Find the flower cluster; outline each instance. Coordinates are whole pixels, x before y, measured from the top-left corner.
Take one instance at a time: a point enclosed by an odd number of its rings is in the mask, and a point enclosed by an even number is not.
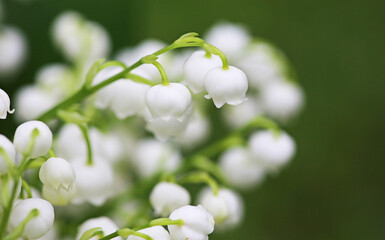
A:
[[[195,33],[185,34],[169,45],[157,40],[146,40],[133,47],[122,49],[109,61],[105,60],[111,49],[109,36],[102,26],[86,19],[79,13],[65,12],[54,21],[52,35],[55,44],[69,63],[56,63],[45,66],[37,72],[35,84],[22,88],[16,96],[16,117],[22,124],[17,128],[12,143],[6,136],[0,135],[0,184],[1,206],[0,239],[57,239],[61,237],[76,238],[69,233],[77,231],[76,239],[181,240],[205,240],[215,231],[228,231],[242,223],[245,208],[240,192],[260,184],[266,175],[279,172],[294,156],[297,147],[291,136],[265,115],[283,123],[297,114],[303,103],[303,95],[287,60],[278,50],[265,41],[253,40],[243,27],[226,23],[214,26],[203,39]],[[0,89],[0,117],[5,118],[11,112],[9,96]],[[220,129],[223,123],[231,126],[226,134],[213,136],[211,131]],[[198,185],[200,192],[194,197],[191,185]],[[221,113],[214,122],[210,117],[216,109]],[[67,235],[62,228],[64,224],[71,230]],[[218,139],[209,141],[210,136]]]

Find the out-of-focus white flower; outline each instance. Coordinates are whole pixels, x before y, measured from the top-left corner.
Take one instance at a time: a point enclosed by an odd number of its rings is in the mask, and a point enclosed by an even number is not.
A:
[[[240,195],[233,191],[228,189],[223,188],[219,190],[217,195],[214,194],[211,188],[205,188],[199,195],[198,202],[209,212],[213,215],[216,224],[216,228],[218,227],[223,230],[237,226],[241,222],[243,215],[243,203]]]
[[[72,188],[75,180],[75,173],[73,168],[69,162],[64,159],[60,158],[53,157],[44,162],[40,169],[39,173],[39,177],[42,182],[46,187],[57,191],[61,189],[68,191]]]
[[[249,153],[246,149],[239,147],[235,147],[230,149],[223,153],[220,157],[220,167],[223,171],[224,175],[231,185],[237,188],[242,189],[248,189],[255,186],[263,180],[265,174],[262,168],[252,161]]]
[[[7,173],[9,169],[9,167],[6,160],[4,155],[3,154],[6,154],[11,164],[14,164],[16,159],[16,154],[14,146],[10,140],[6,137],[4,135],[0,134],[0,148],[2,148],[3,152],[3,153],[0,152],[0,175]]]
[[[249,145],[253,159],[259,163],[263,167],[270,170],[275,170],[280,167],[288,163],[295,153],[296,147],[294,140],[285,132],[281,132],[276,135],[268,130],[262,130],[264,131],[259,131],[252,134],[249,140]]]
[[[137,232],[145,234],[149,236],[154,240],[171,240],[170,234],[162,227],[160,226],[155,226],[153,227],[145,228],[138,231]],[[128,237],[127,240],[143,240],[144,238],[137,236],[132,235]]]
[[[72,165],[75,171],[76,177],[75,183],[76,191],[75,197],[72,203],[79,204],[87,201],[94,205],[98,206],[103,204],[112,194],[114,189],[114,178],[113,171],[109,163],[105,161],[101,160],[94,160],[92,165],[88,165],[85,159],[77,159],[72,162]]]
[[[70,203],[73,198],[74,198],[76,191],[76,187],[71,187],[70,189],[66,190],[62,188],[56,190],[48,187],[45,185],[43,185],[42,192],[43,197],[52,204],[58,206],[64,206]]]
[[[259,89],[264,86],[264,85],[278,80],[283,73],[283,66],[281,62],[276,55],[276,50],[271,45],[264,43],[259,42],[250,44],[244,51],[244,55],[238,64],[239,68],[243,70],[247,75],[250,87],[254,88]]]
[[[222,62],[219,56],[215,55],[206,56],[206,52],[203,50],[199,50],[194,52],[193,52],[191,56],[187,59],[184,65],[184,79],[187,85],[191,90],[195,94],[205,91],[205,75],[212,69],[216,67],[222,67]]]
[[[169,85],[165,86],[161,84],[153,86],[147,91],[146,96],[146,104],[152,115],[153,119],[159,118],[166,121],[172,119],[182,120],[183,116],[190,106],[191,104],[191,95],[188,89],[183,84],[177,83],[170,83]]]
[[[122,61],[128,66],[132,65],[143,57],[151,54],[161,49],[167,45],[159,40],[153,39],[149,39],[140,43],[134,47],[121,50],[117,55],[116,59]],[[159,72],[156,67],[151,64],[145,64],[131,71],[133,73],[149,79],[156,83],[160,83],[161,79]],[[162,65],[167,66],[170,62],[170,54],[166,53],[161,55],[158,60]]]
[[[204,116],[196,110],[191,117],[184,132],[181,137],[177,139],[177,142],[181,144],[184,148],[189,149],[190,149],[202,143],[208,136],[210,132],[210,125],[209,121],[206,116]]]
[[[15,73],[19,68],[25,59],[26,55],[26,44],[25,39],[22,33],[17,29],[13,27],[6,26],[2,26],[0,33],[0,75],[7,75]]]
[[[23,154],[30,154],[29,157],[34,158],[45,155],[50,149],[52,145],[52,133],[48,126],[44,123],[40,121],[28,121],[18,126],[15,132],[14,139],[14,145],[17,151]],[[30,153],[27,152],[31,141],[31,137],[34,130],[36,128],[39,132],[38,136],[35,139],[32,150]]]
[[[65,124],[60,130],[56,140],[55,149],[55,153],[59,156],[71,162],[75,159],[80,158],[87,159],[87,148],[84,137],[81,132],[78,126],[74,124]],[[90,128],[89,133],[90,140],[93,153],[96,159],[100,158],[108,162],[114,162],[120,158],[123,151],[122,146],[119,140],[115,135],[111,134],[107,134],[101,133],[98,129],[94,128]]]
[[[10,219],[10,223],[11,227],[16,228],[27,216],[31,210],[36,209],[39,211],[39,215],[31,219],[26,225],[23,232],[22,236],[32,239],[35,239],[41,237],[49,231],[53,225],[54,219],[54,210],[51,204],[47,201],[42,199],[36,198],[28,198],[30,199],[20,200],[15,206],[11,213]]]
[[[261,102],[266,113],[273,118],[284,122],[288,120],[292,117],[296,115],[302,109],[304,102],[304,95],[302,89],[297,85],[284,81],[279,81],[268,84],[263,88],[261,90]]]
[[[48,232],[41,237],[34,240],[58,240],[57,236],[57,232],[55,228],[55,226],[53,226]]]
[[[167,52],[165,56],[167,56],[167,59],[171,59],[168,61],[161,61],[162,65],[164,68],[166,72],[170,82],[182,82],[184,75],[184,70],[183,72],[184,64],[188,58],[191,54],[191,50],[183,50],[185,51],[175,53],[173,52]]]
[[[248,88],[248,84],[246,75],[239,69],[230,65],[228,69],[223,69],[222,67],[218,67],[214,68],[207,73],[205,77],[205,86],[208,93],[205,97],[209,99],[212,98],[216,107],[218,108],[222,107],[226,103],[232,105],[236,105],[240,104],[245,100],[245,96]]]
[[[242,51],[247,45],[250,41],[251,37],[248,32],[243,26],[238,24],[224,23],[220,23],[215,25],[209,30],[204,39],[209,43],[215,46],[225,53],[228,58],[229,58],[230,62],[238,60],[241,57]]]
[[[186,189],[181,186],[174,183],[166,182],[159,182],[153,189],[150,195],[150,202],[154,209],[156,214],[163,217],[169,216],[172,211],[183,206],[190,204],[190,194]]]
[[[222,113],[226,122],[229,126],[234,127],[234,128],[239,127],[247,123],[253,119],[263,114],[263,111],[260,103],[255,97],[249,96],[248,95],[247,100],[246,100],[242,103],[236,106],[234,106],[228,105],[223,107],[223,111]]]
[[[188,239],[195,240],[208,240],[208,235],[214,231],[214,219],[212,215],[200,205],[196,207],[194,206],[188,205],[177,209],[173,211],[169,217],[172,220],[183,220],[183,225],[167,225],[172,239],[175,240],[184,240]]]
[[[65,96],[68,92],[73,91],[70,84],[72,79],[72,75],[71,71],[69,67],[63,64],[55,63],[56,64],[51,64],[44,66],[37,72],[36,76],[36,80],[38,87],[46,92],[51,92],[51,95],[55,95],[57,98],[61,98]]]
[[[0,119],[5,119],[7,117],[7,113],[9,113],[11,114],[15,111],[10,109],[10,99],[8,95],[4,90],[0,89]]]
[[[55,105],[60,99],[58,96],[54,95],[53,92],[45,91],[35,86],[25,86],[18,91],[15,98],[16,104],[16,108],[17,110],[15,114],[19,121],[26,121],[31,120],[37,118],[41,114]]]
[[[85,63],[88,63],[97,59],[105,57],[109,54],[110,48],[110,40],[108,34],[104,28],[97,23],[85,20],[79,13],[73,12],[64,12],[55,19],[53,26],[53,38],[57,46],[70,61],[81,60]]]
[[[175,118],[171,118],[166,120],[161,118],[153,118],[149,110],[147,108],[147,114],[145,114],[145,119],[147,123],[146,129],[154,133],[155,137],[159,140],[163,142],[172,137],[182,137],[185,132],[188,125],[190,121],[193,111],[193,107],[191,104],[189,107],[180,119]]]
[[[84,233],[88,230],[94,228],[100,227],[104,234],[104,236],[106,236],[118,230],[119,229],[116,225],[110,218],[106,217],[99,217],[97,218],[89,219],[80,225],[76,239],[79,240]],[[96,236],[89,239],[92,240],[96,240],[99,238]],[[120,237],[119,237],[113,239],[122,240],[122,238]]]
[[[129,116],[137,114],[143,115],[146,107],[145,102],[145,98],[146,92],[150,89],[150,85],[135,82],[129,79],[121,79],[113,83],[100,90],[96,95],[95,103],[97,107],[103,109],[109,107],[115,114],[118,118],[123,119]],[[104,69],[99,72],[96,76],[93,83],[97,84],[106,79],[118,73],[124,69],[120,67],[113,66]]]
[[[179,152],[175,150],[172,146],[165,143],[162,143],[153,139],[146,139],[138,142],[133,154],[132,159],[133,164],[138,174],[142,177],[149,177],[157,173],[162,171],[169,172],[175,170],[179,165],[181,161],[181,156]]]

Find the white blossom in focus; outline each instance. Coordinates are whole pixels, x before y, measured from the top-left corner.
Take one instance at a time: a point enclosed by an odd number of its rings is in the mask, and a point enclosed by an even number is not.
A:
[[[100,227],[104,234],[104,236],[106,236],[114,232],[119,229],[116,225],[110,218],[106,217],[97,217],[99,218],[95,218],[89,219],[83,223],[79,226],[77,235],[76,240],[80,240],[81,236],[88,230],[90,229]],[[96,236],[89,239],[90,240],[95,240],[100,239]],[[122,240],[122,238],[117,236],[116,240]]]
[[[167,86],[160,84],[156,85],[152,87],[147,91],[146,96],[146,104],[151,113],[153,118],[155,119],[159,118],[166,121],[172,119],[182,120],[185,113],[189,108],[192,100],[191,95],[188,89],[183,84],[177,83],[171,83]]]
[[[250,137],[249,142],[249,146],[253,159],[265,168],[271,170],[275,170],[289,162],[294,155],[296,150],[296,145],[293,139],[286,133],[282,131],[279,133],[275,134],[271,131],[267,130],[264,130],[253,133]]]
[[[66,190],[62,188],[56,190],[48,187],[45,185],[43,185],[42,192],[42,196],[48,201],[52,204],[56,206],[63,206],[67,205],[71,202],[75,195],[76,191],[76,187],[71,187],[70,189]]]
[[[169,217],[172,220],[183,220],[183,225],[167,225],[172,239],[175,240],[187,240],[185,239],[194,240],[208,240],[208,235],[214,231],[214,224],[215,224],[213,216],[205,209],[201,206],[194,206],[188,205],[177,209],[173,211]]]
[[[142,177],[149,177],[159,172],[169,172],[174,170],[180,165],[181,161],[181,156],[179,152],[170,145],[165,143],[162,143],[153,139],[146,139],[138,142],[132,156],[132,162],[138,174]]]
[[[75,173],[73,168],[69,162],[61,158],[53,157],[44,162],[39,171],[39,177],[41,181],[46,187],[57,191],[61,189],[68,191],[72,188],[75,180]]]
[[[242,103],[246,98],[245,96],[248,88],[248,83],[246,75],[239,69],[230,65],[228,69],[223,69],[222,67],[218,67],[214,68],[207,73],[205,77],[205,86],[208,93],[205,97],[208,99],[212,98],[216,107],[218,108],[222,107],[226,103],[232,105],[238,105]]]
[[[222,67],[222,62],[219,56],[215,55],[206,56],[206,52],[203,50],[199,50],[192,53],[192,54],[186,61],[183,68],[184,72],[184,80],[193,93],[197,94],[198,93],[205,91],[205,75],[212,69],[216,67]]]
[[[152,226],[154,227],[145,228],[137,231],[137,232],[145,234],[149,236],[154,240],[171,240],[170,234],[161,226]],[[144,238],[137,236],[131,235],[126,239],[129,240],[144,240]]]
[[[23,232],[22,236],[32,239],[35,239],[41,237],[45,234],[52,228],[54,220],[54,210],[52,206],[48,201],[38,198],[30,198],[28,199],[20,200],[14,207],[11,213],[10,220],[9,222],[12,228],[16,228],[27,216],[31,210],[36,209],[39,211],[39,215],[31,219],[26,225]]]
[[[220,165],[219,165],[223,172],[226,178],[232,186],[241,189],[250,189],[258,184],[264,179],[265,173],[262,167],[258,166],[251,158],[250,153],[244,148],[239,147],[235,147],[228,150],[221,155],[219,159]]]
[[[51,149],[52,143],[52,133],[48,126],[44,123],[40,121],[28,121],[18,126],[15,132],[14,139],[14,145],[17,151],[23,154],[28,154],[29,157],[34,158],[45,155]],[[36,128],[39,132],[38,136],[35,139],[32,150],[30,153],[27,152],[31,141],[31,137],[34,130]]]
[[[6,118],[8,113],[12,114],[15,111],[10,109],[10,99],[8,95],[4,90],[0,89],[0,119],[4,119]]]
[[[16,152],[13,144],[8,138],[1,134],[0,135],[0,148],[4,151],[0,152],[0,175],[5,174],[8,172],[9,168],[6,160],[6,156],[9,160],[11,164],[15,164],[16,158]],[[5,156],[4,156],[4,154],[7,155]]]
[[[153,207],[155,211],[156,215],[164,217],[168,217],[170,213],[176,209],[186,205],[190,204],[190,194],[186,189],[179,185],[174,183],[166,182],[160,182],[154,187],[150,195],[150,202]]]
[[[0,33],[0,75],[6,76],[15,73],[20,67],[24,61],[26,56],[26,42],[24,37],[22,33],[17,29],[13,27],[7,26],[2,26]]]

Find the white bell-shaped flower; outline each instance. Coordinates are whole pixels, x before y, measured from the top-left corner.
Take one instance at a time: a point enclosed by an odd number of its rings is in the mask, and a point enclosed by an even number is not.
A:
[[[205,75],[213,68],[222,66],[222,62],[219,56],[213,55],[207,56],[205,50],[200,50],[193,52],[191,56],[187,59],[184,65],[184,79],[187,85],[191,90],[195,94],[205,91]]]
[[[48,110],[56,104],[60,99],[57,95],[50,91],[46,91],[40,88],[30,85],[32,86],[27,86],[20,88],[15,97],[15,103],[17,111],[15,112],[16,118],[21,122],[36,119],[39,115]]]
[[[222,113],[227,124],[232,127],[235,128],[240,127],[245,124],[257,117],[263,115],[263,110],[261,105],[259,101],[254,97],[247,97],[247,100],[246,100],[242,103],[236,106],[234,106],[228,105],[223,107],[223,111]]]
[[[36,80],[38,87],[47,92],[51,92],[52,95],[55,95],[61,98],[67,94],[73,91],[71,83],[72,83],[73,77],[70,67],[64,64],[59,63],[50,64],[46,65],[39,69],[36,75]]]
[[[180,153],[172,146],[166,143],[162,143],[154,139],[146,139],[138,142],[134,151],[132,158],[132,162],[138,174],[142,177],[149,177],[159,172],[170,172],[176,169],[180,165],[182,157]]]
[[[51,148],[52,144],[52,133],[48,126],[44,123],[40,121],[28,121],[18,126],[15,132],[14,139],[14,143],[16,150],[22,154],[29,154],[30,158],[34,158],[45,155]],[[34,130],[34,129],[38,129],[39,133],[35,140],[31,153],[27,153],[29,145],[32,140],[31,136]]]
[[[239,69],[230,65],[228,69],[223,69],[223,67],[218,67],[214,68],[207,73],[205,77],[205,86],[208,93],[205,97],[209,99],[212,98],[216,107],[218,108],[222,107],[226,103],[232,105],[238,105],[242,103],[246,98],[245,97],[248,87],[248,83],[246,75]]]
[[[8,95],[4,90],[0,89],[0,119],[5,119],[7,117],[7,113],[9,113],[11,114],[15,111],[10,109],[10,99]]]
[[[0,175],[4,174],[8,172],[9,168],[8,164],[6,160],[6,157],[8,158],[11,164],[14,164],[16,160],[16,152],[14,146],[10,140],[6,137],[4,135],[0,134],[0,149],[1,147],[4,152],[2,153],[0,151]],[[6,154],[6,156],[3,155],[4,154]]]
[[[34,240],[58,240],[57,234],[58,235],[56,230],[54,225],[48,232],[41,237],[40,237]]]
[[[220,166],[226,178],[232,186],[241,189],[248,189],[256,185],[261,182],[264,178],[265,174],[262,168],[255,163],[251,158],[249,153],[246,149],[239,147],[235,147],[230,149],[223,153],[220,157]]]
[[[283,81],[278,81],[266,85],[265,87],[261,89],[261,102],[266,113],[273,118],[284,122],[288,120],[297,114],[302,109],[304,102],[304,95],[302,90],[299,86],[289,82]]]
[[[216,228],[224,229],[232,228],[238,225],[241,221],[243,217],[243,203],[241,198],[239,194],[229,189],[220,188],[217,195],[214,194],[211,188],[206,188],[199,194],[199,198],[198,202],[209,212],[213,215],[216,224]]]
[[[270,170],[274,170],[288,163],[295,153],[296,149],[296,145],[293,139],[286,133],[281,131],[280,133],[276,134],[268,130],[262,130],[264,131],[259,131],[252,134],[249,140],[249,146],[253,159],[259,163],[263,167]]]
[[[73,187],[67,190],[66,190],[62,188],[56,190],[48,187],[45,185],[43,185],[42,192],[42,196],[48,201],[52,204],[58,206],[63,206],[67,205],[71,202],[75,195],[76,191],[76,187]]]
[[[173,211],[169,217],[172,220],[183,220],[183,225],[167,225],[172,239],[175,240],[187,240],[185,239],[194,240],[208,240],[208,235],[214,231],[214,226],[215,224],[213,216],[205,209],[200,205],[196,207],[194,206],[188,205],[177,209]]]
[[[80,225],[78,231],[77,235],[76,240],[79,240],[84,233],[88,230],[99,227],[103,231],[104,235],[105,236],[106,236],[118,230],[119,229],[118,227],[110,218],[106,217],[97,217],[99,218],[95,218],[89,219]],[[96,236],[91,238],[89,239],[91,240],[95,240],[100,239]],[[116,240],[121,240],[122,238],[117,236]]]
[[[150,202],[154,209],[156,214],[160,216],[165,217],[169,216],[172,211],[183,206],[190,204],[190,194],[186,189],[179,185],[174,183],[166,182],[159,182],[153,189],[150,195]]]
[[[149,236],[154,240],[171,240],[170,234],[163,227],[159,226],[152,226],[154,227],[145,228],[137,231],[137,232],[145,234]],[[137,236],[131,235],[126,239],[129,240],[144,240],[144,238]]]
[[[237,61],[241,56],[244,50],[247,46],[251,39],[251,37],[245,27],[239,24],[225,23],[220,23],[213,26],[209,31],[204,38],[207,42],[215,46],[224,52],[228,58],[232,61]]]
[[[178,83],[171,83],[167,86],[160,84],[156,85],[152,87],[147,91],[146,98],[146,104],[152,115],[153,119],[160,118],[164,120],[176,119],[181,121],[185,113],[189,108],[191,104],[191,95],[187,87],[182,84]]]
[[[114,178],[113,171],[109,163],[105,161],[96,159],[95,158],[92,165],[88,165],[85,159],[77,159],[72,162],[72,165],[75,171],[76,177],[75,183],[76,191],[75,197],[73,201],[75,203],[82,203],[86,201],[94,205],[98,206],[103,204],[112,194],[114,190]]]
[[[12,228],[16,228],[27,216],[31,210],[36,209],[39,211],[39,215],[31,219],[26,225],[22,234],[22,236],[31,239],[35,239],[41,237],[49,231],[53,225],[54,219],[54,210],[51,204],[47,201],[43,199],[37,198],[28,198],[30,199],[21,200],[15,205],[11,213],[10,220],[10,224]]]
[[[12,74],[16,72],[25,60],[27,50],[25,38],[23,34],[17,29],[13,27],[6,26],[2,26],[2,29],[0,33],[0,75],[7,76]]]
[[[41,181],[46,187],[57,191],[61,189],[68,191],[71,189],[75,181],[75,172],[73,168],[69,162],[62,158],[51,157],[41,166],[39,173],[39,177]]]

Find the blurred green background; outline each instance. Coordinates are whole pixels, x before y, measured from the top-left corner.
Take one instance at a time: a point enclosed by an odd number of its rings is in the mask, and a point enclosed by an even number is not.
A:
[[[299,0],[247,0],[241,1],[197,0],[193,1],[175,0],[132,1],[128,0],[30,0],[20,1],[5,0],[6,22],[21,27],[28,39],[30,50],[27,65],[11,84],[0,83],[11,96],[20,85],[33,81],[36,70],[45,63],[60,62],[62,58],[53,46],[49,33],[52,21],[61,11],[71,9],[83,13],[90,19],[101,23],[110,32],[115,50],[134,44],[145,38],[158,38],[170,42],[183,33],[191,31],[202,33],[219,20],[228,20],[246,24],[254,35],[268,39],[277,44],[289,56],[297,71],[307,96],[307,106],[297,123],[288,129],[298,141],[299,150],[297,157],[280,175],[268,179],[261,187],[245,195],[246,209],[246,220],[240,228],[228,234],[216,236],[212,239],[311,240],[372,239],[385,239],[385,33],[385,0],[325,0],[321,1]],[[11,136],[15,128],[12,118],[0,122],[0,132]]]

